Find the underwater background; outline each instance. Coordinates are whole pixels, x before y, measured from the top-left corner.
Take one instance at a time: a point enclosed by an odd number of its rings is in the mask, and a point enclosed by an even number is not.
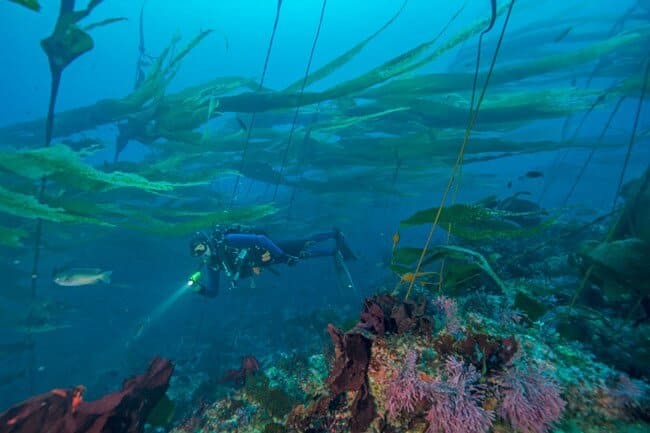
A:
[[[502,350],[513,337],[520,353],[493,365],[467,355],[483,394],[467,389],[488,418],[457,431],[645,431],[649,422],[648,391],[650,352],[650,115],[647,90],[650,47],[650,1],[530,1],[316,0],[162,1],[0,1],[0,251],[0,411],[50,389],[85,385],[84,400],[92,401],[121,388],[123,379],[143,372],[155,355],[174,363],[165,416],[141,428],[155,431],[455,431],[432,420],[423,392],[409,404],[389,397],[397,372],[416,371],[399,363],[417,353],[419,377],[451,379],[450,349],[440,339],[488,335]],[[230,290],[224,282],[216,299],[201,297],[186,284],[199,263],[188,253],[190,236],[215,224],[243,224],[262,228],[274,239],[296,239],[340,227],[359,259],[346,263],[352,284],[329,257],[304,260],[292,267],[281,265]],[[259,403],[278,396],[226,378],[250,355],[259,363],[259,372],[294,405],[307,405],[332,389],[337,357],[328,323],[345,332],[363,329],[390,367],[383,387],[375,373],[365,371],[376,410],[368,425],[354,423],[355,408],[331,403],[318,422]],[[504,414],[503,391],[491,394],[497,373],[510,372],[514,361],[538,368],[558,392],[558,413],[530,425]],[[419,299],[408,328],[369,327],[371,298],[387,312]],[[68,286],[55,283],[58,272],[80,268],[110,271],[110,281]],[[54,70],[62,73],[55,104],[51,143],[44,138]],[[77,21],[63,21],[61,3],[89,13]],[[373,297],[390,292],[395,308]],[[75,32],[55,33],[56,20]],[[474,93],[473,88],[480,39],[481,55]],[[339,423],[323,421],[339,410]],[[48,45],[41,42],[53,34],[61,38]],[[578,384],[567,379],[583,373]]]

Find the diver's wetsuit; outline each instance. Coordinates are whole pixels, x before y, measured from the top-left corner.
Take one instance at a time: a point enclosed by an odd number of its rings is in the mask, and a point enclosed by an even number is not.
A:
[[[207,267],[207,283],[199,293],[209,297],[217,296],[219,289],[220,271],[224,271],[231,281],[231,286],[235,287],[237,280],[261,273],[262,268],[281,263],[292,265],[296,264],[299,259],[329,256],[334,256],[338,248],[325,249],[312,247],[317,243],[332,239],[337,239],[337,231],[315,234],[308,239],[281,241],[276,243],[263,233],[244,233],[232,232],[224,234],[220,239],[214,238],[210,241],[211,254],[206,263]]]

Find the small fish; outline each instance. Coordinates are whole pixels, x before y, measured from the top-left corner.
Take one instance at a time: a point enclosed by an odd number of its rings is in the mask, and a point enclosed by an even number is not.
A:
[[[241,118],[237,117],[236,116],[236,120],[238,124],[242,130],[247,132],[248,130],[248,128],[246,124],[245,124]]]
[[[536,178],[540,178],[544,176],[544,173],[540,171],[536,170],[533,170],[526,172],[524,175],[520,176],[520,179],[527,178],[531,179]]]
[[[560,33],[554,40],[554,42],[559,42],[562,40],[572,31],[573,27],[571,26],[569,26]]]
[[[110,284],[112,271],[102,271],[101,269],[93,268],[70,268],[56,272],[54,278],[54,282],[59,285],[68,287],[89,285],[96,284],[100,282]]]

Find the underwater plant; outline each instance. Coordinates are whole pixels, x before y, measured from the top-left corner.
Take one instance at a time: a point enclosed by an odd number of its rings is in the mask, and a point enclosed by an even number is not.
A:
[[[499,416],[505,419],[517,432],[526,433],[547,433],[561,416],[566,404],[561,397],[556,384],[549,378],[544,376],[530,367],[524,369],[514,368],[507,369],[503,374],[502,400],[498,410]]]
[[[39,11],[41,7],[38,1],[39,0],[8,0],[12,2],[23,6],[34,11]]]
[[[414,351],[409,351],[406,357],[403,368],[399,372],[390,382],[387,389],[386,407],[389,418],[396,419],[399,414],[403,412],[414,412],[417,405],[424,401],[427,394],[429,384],[425,384],[417,375],[416,366],[418,359],[418,354]]]
[[[482,387],[477,383],[481,375],[476,370],[473,365],[465,366],[463,362],[450,356],[445,362],[445,373],[446,379],[438,385],[433,385],[429,397],[430,405],[425,418],[430,423],[426,433],[436,433],[440,432],[449,433],[485,433],[490,429],[494,415],[493,411],[482,409],[481,404],[483,397]]]

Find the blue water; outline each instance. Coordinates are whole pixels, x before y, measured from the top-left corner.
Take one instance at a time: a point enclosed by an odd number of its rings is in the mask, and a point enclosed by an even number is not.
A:
[[[108,232],[86,227],[66,227],[67,239],[42,252],[37,295],[57,304],[51,320],[67,327],[34,336],[34,350],[0,357],[0,376],[36,367],[31,383],[27,373],[0,385],[0,409],[51,388],[86,384],[89,400],[119,386],[122,378],[140,372],[155,354],[177,359],[179,375],[201,372],[216,378],[250,352],[266,363],[283,351],[319,351],[325,338],[326,312],[334,311],[341,320],[356,318],[363,298],[384,288],[392,289],[397,279],[386,267],[392,245],[391,237],[401,221],[419,209],[438,206],[451,167],[432,176],[430,183],[402,196],[369,192],[367,197],[341,192],[338,200],[303,195],[293,213],[301,228],[275,223],[277,237],[291,238],[340,226],[362,258],[348,265],[358,287],[357,292],[339,292],[330,259],[314,260],[259,277],[253,290],[243,281],[241,290],[229,291],[222,282],[222,293],[215,300],[188,293],[173,297],[197,265],[188,254],[187,236],[154,236],[118,228]],[[235,2],[147,0],[144,15],[146,51],[156,56],[177,33],[184,43],[205,28],[215,31],[184,59],[179,72],[167,89],[168,95],[217,77],[237,76],[259,80],[276,9],[276,1],[241,0]],[[0,2],[0,101],[0,127],[44,117],[46,113],[50,82],[47,60],[38,42],[51,33],[58,13],[58,2],[44,2],[39,14],[7,2]],[[62,111],[128,95],[133,90],[137,55],[140,1],[111,1],[103,2],[84,23],[125,16],[128,20],[91,30],[95,47],[65,70],[56,109]],[[525,53],[535,56],[549,50],[568,52],[603,38],[611,24],[636,2],[572,1],[557,2],[517,1],[501,52],[504,64],[523,61]],[[465,166],[458,201],[468,203],[493,194],[503,196],[522,190],[527,191],[545,208],[558,208],[590,149],[572,149],[511,156]],[[357,76],[436,35],[463,2],[410,1],[399,19],[343,68],[308,90],[319,91]],[[303,77],[322,3],[315,0],[285,0],[265,82],[267,88],[279,90]],[[313,61],[314,71],[375,31],[397,11],[401,0],[356,1],[329,0]],[[627,99],[612,125],[611,140],[616,146],[597,152],[569,204],[606,213],[615,197],[638,100],[635,96]],[[14,292],[28,293],[33,240],[27,239],[23,248],[2,248],[2,262],[11,286],[0,289],[0,311],[24,311],[30,296],[14,297]],[[71,288],[55,286],[48,277],[54,268],[66,265],[112,269],[112,284]],[[509,34],[534,38],[546,25],[558,22],[584,32],[586,41],[564,42],[540,50],[509,45]],[[482,129],[479,116],[477,131],[516,140],[534,138],[559,141],[565,118],[541,119],[502,132]],[[650,111],[646,102],[640,116],[637,138],[625,178],[637,178],[650,163],[649,139]],[[449,72],[465,64],[464,72],[473,71],[476,37],[414,73]],[[489,12],[488,1],[472,1],[445,35],[454,35]],[[595,140],[614,102],[593,114],[581,130],[581,141]],[[2,320],[2,341],[24,341],[24,333],[13,328],[11,320]],[[126,160],[140,161],[147,147],[132,143],[123,155]],[[488,37],[482,65],[488,64],[502,20]],[[403,244],[421,244],[425,229],[403,233]],[[93,134],[112,143],[116,130],[109,124]],[[248,203],[264,195],[265,187],[256,183],[245,196]],[[545,179],[518,179],[528,170],[543,170]],[[91,161],[99,166],[113,157],[111,147]],[[213,187],[222,192],[231,191],[232,181],[215,180]],[[605,89],[626,75],[591,84],[592,88]],[[59,230],[56,224],[45,222],[43,240],[47,247],[48,233]],[[578,127],[583,111],[572,115],[570,131]],[[539,84],[540,88],[569,85],[565,80]],[[35,220],[23,220],[23,227],[33,231]],[[649,17],[640,10],[634,25]],[[581,64],[576,74],[586,74],[590,69]],[[445,235],[437,234],[435,242],[442,242]],[[282,190],[285,205],[290,192]]]

